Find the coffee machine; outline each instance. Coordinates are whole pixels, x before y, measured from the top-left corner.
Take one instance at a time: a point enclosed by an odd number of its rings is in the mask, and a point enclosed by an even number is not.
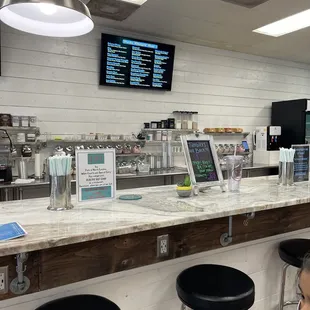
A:
[[[253,156],[253,163],[258,164],[277,165],[279,161],[279,150],[281,146],[281,126],[267,126],[265,127],[257,127],[253,134],[253,143],[254,147]]]
[[[1,132],[5,133],[5,136],[2,136],[2,138],[6,138],[10,141],[10,146],[8,147],[7,145],[1,144],[0,147],[0,185],[1,183],[10,184],[12,181],[12,155],[16,155],[16,150],[13,145],[10,137],[8,133],[5,129],[0,129],[0,133]]]
[[[11,153],[10,149],[6,146],[1,146],[0,149],[0,185],[1,183],[10,184],[12,181],[12,162]]]

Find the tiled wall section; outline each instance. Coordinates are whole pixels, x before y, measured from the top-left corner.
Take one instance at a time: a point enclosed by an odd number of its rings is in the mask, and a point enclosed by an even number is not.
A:
[[[222,126],[243,127],[247,131],[251,131],[256,125],[269,125],[271,102],[275,100],[310,97],[310,66],[291,62],[248,55],[178,42],[165,41],[176,45],[176,56],[173,88],[172,92],[133,90],[98,86],[99,76],[100,32],[118,33],[99,25],[88,35],[76,38],[57,39],[26,34],[2,25],[2,53],[1,57],[2,75],[0,79],[0,111],[18,114],[38,115],[42,132],[63,133],[103,132],[108,133],[126,133],[137,132],[144,121],[160,120],[168,117],[173,110],[197,110],[200,114],[200,128]],[[166,41],[161,39],[130,33],[126,35],[155,40]]]
[[[11,310],[33,310],[37,307],[51,300],[69,295],[90,293],[104,296],[112,300],[119,305],[122,310],[180,310],[180,304],[175,292],[175,279],[182,270],[193,265],[204,263],[212,263],[228,265],[239,269],[250,275],[256,284],[256,303],[251,310],[278,310],[279,288],[282,263],[277,254],[277,246],[281,240],[297,237],[310,238],[310,229],[300,231],[227,248],[203,253],[183,258],[115,274],[43,292],[29,296],[21,297],[12,300],[0,302],[0,309]],[[294,296],[296,291],[296,268],[289,268],[286,296]]]

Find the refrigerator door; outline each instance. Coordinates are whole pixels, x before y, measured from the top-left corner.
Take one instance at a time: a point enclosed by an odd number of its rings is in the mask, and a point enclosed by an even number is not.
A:
[[[286,148],[290,148],[292,144],[305,144],[306,128],[306,114],[308,99],[299,99],[297,100],[292,100],[272,103],[272,117],[271,122],[273,126],[282,126],[281,146]]]
[[[308,111],[304,114],[306,114],[305,129],[305,142],[303,143],[309,144],[310,142],[310,111]]]

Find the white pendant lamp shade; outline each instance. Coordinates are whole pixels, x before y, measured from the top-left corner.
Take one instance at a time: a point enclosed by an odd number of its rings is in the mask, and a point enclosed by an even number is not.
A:
[[[1,21],[10,26],[19,30],[26,32],[44,36],[57,37],[71,37],[83,35],[91,31],[94,26],[89,10],[85,4],[78,0],[53,0],[49,1],[29,0],[0,0],[0,17]]]

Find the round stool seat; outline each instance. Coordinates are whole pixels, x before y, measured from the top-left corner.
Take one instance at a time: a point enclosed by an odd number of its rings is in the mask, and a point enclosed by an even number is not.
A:
[[[246,310],[250,309],[254,302],[255,292],[254,283],[251,278],[242,272],[233,268],[219,265],[198,265],[185,270],[178,276],[176,285],[178,295],[184,305],[192,309],[199,310],[221,310],[225,309],[234,310]]]
[[[91,310],[120,310],[120,308],[112,302],[104,297],[93,295],[78,295],[74,296],[71,296],[55,300],[47,303],[43,305],[35,310],[66,310],[70,309],[79,310],[86,310],[84,309]]]
[[[278,250],[280,258],[285,262],[288,264],[293,266],[297,268],[301,268],[303,263],[303,260],[306,254],[310,252],[310,239],[289,239],[291,240],[286,240],[280,243]]]

